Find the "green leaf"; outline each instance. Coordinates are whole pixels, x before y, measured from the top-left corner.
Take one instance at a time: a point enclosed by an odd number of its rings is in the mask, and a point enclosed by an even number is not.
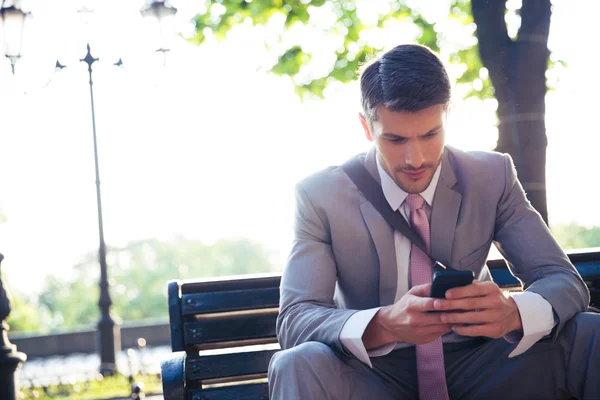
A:
[[[296,86],[296,92],[302,100],[312,96],[315,96],[319,98],[324,98],[324,91],[327,86],[328,82],[328,78],[324,77],[322,78],[316,79],[306,84],[301,84]]]
[[[422,16],[418,15],[417,17],[413,16],[413,22],[420,28],[421,32],[419,39],[419,43],[428,47],[434,51],[439,52],[438,40],[434,25],[425,20]]]
[[[300,46],[294,46],[286,51],[281,57],[280,55],[278,62],[271,68],[271,72],[281,76],[282,75],[295,76],[299,72],[301,67],[309,62],[311,58],[309,54],[305,53]]]

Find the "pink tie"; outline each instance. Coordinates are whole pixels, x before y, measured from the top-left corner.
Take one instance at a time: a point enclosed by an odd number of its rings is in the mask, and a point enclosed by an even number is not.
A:
[[[416,353],[419,399],[424,400],[449,400],[446,382],[442,339],[439,338],[431,343],[416,345]],[[430,250],[430,230],[428,218],[423,208],[424,200],[419,194],[409,194],[406,201],[410,208],[410,224],[424,240],[426,248]],[[411,249],[410,260],[411,287],[432,282],[432,264],[430,258],[421,251],[416,245],[412,244]]]

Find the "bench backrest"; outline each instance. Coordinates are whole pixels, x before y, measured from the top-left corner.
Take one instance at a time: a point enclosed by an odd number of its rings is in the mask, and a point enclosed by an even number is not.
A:
[[[236,382],[243,382],[266,378],[269,362],[276,349],[243,351],[234,347],[276,343],[275,323],[278,314],[280,275],[237,278],[233,280],[171,281],[168,285],[169,307],[172,351],[185,351],[187,355],[184,370],[189,399],[218,399],[268,398],[266,383],[251,383],[233,386],[210,387],[214,385]],[[199,351],[222,349],[222,354],[200,355]]]

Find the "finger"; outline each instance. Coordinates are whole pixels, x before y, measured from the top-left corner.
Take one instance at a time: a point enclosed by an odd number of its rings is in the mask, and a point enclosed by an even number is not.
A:
[[[440,316],[441,321],[444,323],[458,324],[463,323],[479,324],[484,323],[491,323],[495,322],[499,320],[499,313],[495,310],[486,310],[482,311],[476,312],[452,313],[442,313]]]
[[[475,281],[472,284],[460,287],[449,289],[446,293],[446,299],[457,299],[471,297],[483,296],[500,290],[498,286],[493,282],[485,282]]]
[[[435,307],[434,305],[435,299],[428,297],[423,297],[413,296],[410,301],[408,307],[409,311],[424,313],[431,311],[435,311]]]
[[[417,312],[419,313],[412,313],[407,321],[408,325],[418,328],[443,324],[441,317],[441,313]]]
[[[470,297],[456,300],[434,299],[434,308],[438,311],[465,311],[481,309],[493,309],[498,308],[503,304],[499,297],[491,295],[487,295],[482,297]]]
[[[420,297],[430,297],[431,287],[431,283],[426,283],[428,284],[425,284],[414,286],[410,289],[407,293]]]
[[[499,330],[497,324],[493,323],[488,324],[474,325],[453,325],[452,330],[456,333],[463,336],[469,336],[473,337],[480,336],[484,336],[493,338],[497,338],[502,335],[498,334]]]
[[[421,334],[425,336],[427,335],[444,334],[449,332],[452,331],[452,324],[434,324],[436,325],[432,325],[422,328],[422,332],[420,332]]]

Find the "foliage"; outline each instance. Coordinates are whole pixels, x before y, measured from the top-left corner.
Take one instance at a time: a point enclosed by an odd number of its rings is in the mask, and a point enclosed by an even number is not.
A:
[[[359,67],[368,62],[383,48],[369,39],[374,34],[388,32],[399,27],[415,27],[417,32],[413,41],[423,44],[440,53],[454,69],[458,84],[465,89],[460,91],[465,97],[494,98],[494,89],[479,56],[477,41],[474,35],[476,28],[472,15],[470,0],[450,0],[441,3],[449,7],[445,21],[440,21],[438,13],[432,14],[432,9],[441,6],[410,1],[389,0],[375,4],[369,0],[203,0],[199,13],[194,17],[195,33],[189,40],[199,46],[212,36],[218,40],[224,40],[230,31],[245,24],[259,26],[280,25],[279,35],[274,45],[269,37],[265,42],[266,48],[276,52],[278,61],[269,68],[272,73],[292,77],[298,94],[304,97],[309,94],[323,97],[325,88],[333,82],[345,83],[356,79]],[[329,71],[317,76],[308,72],[313,61],[314,46],[291,33],[299,27],[304,27],[324,39],[335,38],[340,43],[331,61]],[[509,33],[516,32],[520,23],[520,11],[518,2],[507,2],[506,18]],[[549,60],[548,69],[560,71],[567,63],[552,56]],[[548,84],[550,89],[556,84],[558,74],[549,74]],[[372,18],[372,10],[377,8],[376,18]],[[323,15],[333,17],[322,19]]]
[[[231,29],[244,24],[264,26],[282,21],[278,44],[269,46],[278,50],[278,60],[270,69],[272,73],[293,77],[298,93],[303,96],[309,93],[322,97],[324,89],[332,82],[336,81],[345,83],[355,79],[358,68],[369,61],[381,49],[381,45],[370,43],[368,38],[399,26],[413,26],[417,28],[414,40],[444,54],[450,64],[457,66],[458,83],[468,85],[467,95],[483,98],[493,97],[493,88],[478,56],[477,42],[473,35],[475,28],[468,0],[450,0],[447,20],[452,27],[444,29],[418,2],[391,1],[377,12],[376,18],[371,19],[373,4],[367,0],[225,0],[213,1],[205,0],[201,12],[194,17],[195,35],[188,40],[199,45],[211,36],[223,40]],[[306,72],[312,61],[311,46],[299,39],[292,39],[289,33],[300,26],[311,30],[324,39],[334,37],[339,43],[330,70],[321,76],[312,76]],[[457,39],[467,36],[467,40]],[[332,22],[325,24],[324,19]]]
[[[168,242],[151,239],[134,242],[122,248],[110,249],[108,253],[109,276],[111,280],[112,311],[123,320],[135,320],[167,316],[166,284],[168,280],[262,273],[276,269],[269,258],[269,254],[261,245],[246,239],[225,239],[208,246],[199,241],[180,238]],[[74,273],[72,279],[65,279],[54,276],[48,276],[38,297],[29,301],[24,297],[19,297],[11,314],[11,330],[39,330],[50,331],[82,325],[93,325],[99,320],[98,295],[99,268],[96,253],[92,252],[73,268]]]
[[[22,294],[14,295],[14,294],[10,296],[11,304],[11,312],[7,321],[11,330],[14,331],[39,331],[43,330],[43,327],[41,315],[37,308],[32,305],[33,301]]]
[[[600,227],[586,227],[573,223],[566,225],[557,225],[552,227],[552,232],[559,243],[564,249],[578,249],[585,248],[600,247]]]
[[[45,279],[43,289],[38,299],[41,309],[45,310],[46,317],[45,318],[46,324],[45,328],[52,330],[59,327],[70,327],[78,325],[89,325],[97,322],[99,318],[99,312],[97,304],[98,298],[97,280],[94,280],[87,270],[79,268],[76,272],[75,276],[73,280],[66,280],[53,276],[49,276]]]

